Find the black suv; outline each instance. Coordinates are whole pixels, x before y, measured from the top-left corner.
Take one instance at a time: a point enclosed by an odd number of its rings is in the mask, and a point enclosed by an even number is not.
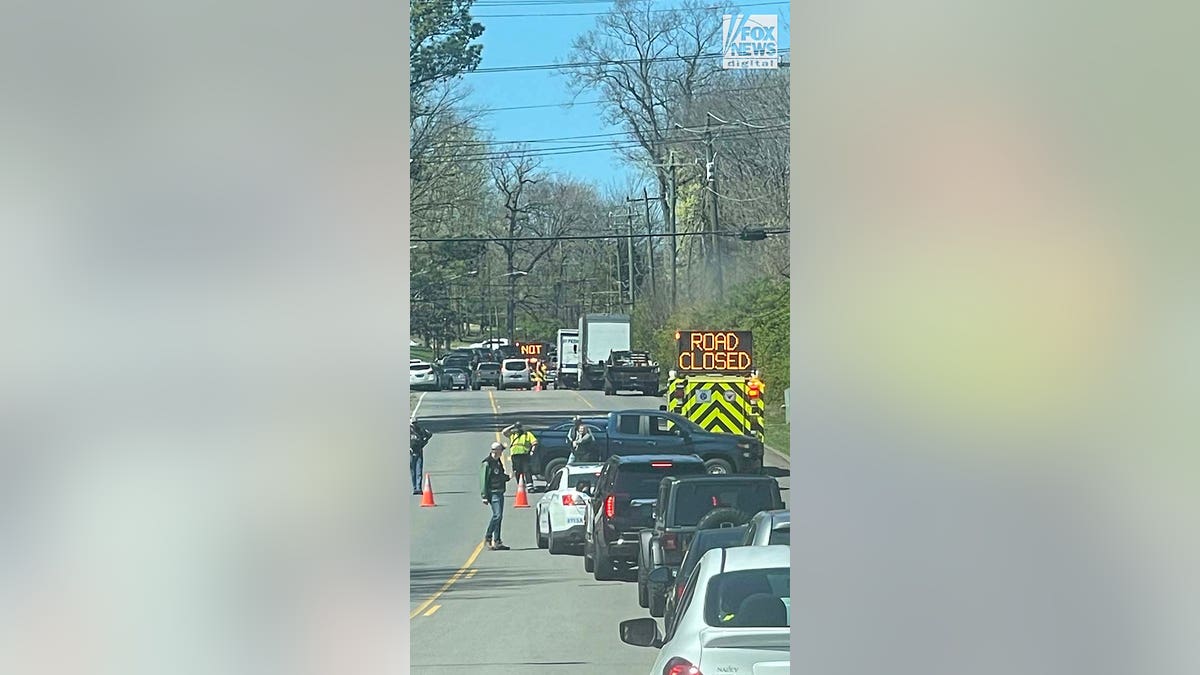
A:
[[[631,566],[638,558],[640,529],[652,527],[654,520],[653,512],[662,479],[671,476],[706,475],[705,463],[700,457],[692,455],[655,455],[616,455],[608,459],[593,491],[586,526],[584,550],[584,564],[586,572],[591,572],[596,580],[612,580],[617,578],[620,566]]]
[[[481,362],[474,368],[472,387],[473,390],[479,390],[483,386],[488,386],[499,387],[500,381],[500,364],[493,362]]]
[[[745,525],[758,512],[782,508],[783,502],[778,482],[771,476],[726,475],[666,478],[660,483],[652,527],[639,533],[638,568],[638,596],[640,606],[649,608],[652,616],[661,617],[665,608],[667,590],[666,584],[653,584],[648,577],[658,567],[667,567],[671,574],[677,573],[688,545],[698,530]]]

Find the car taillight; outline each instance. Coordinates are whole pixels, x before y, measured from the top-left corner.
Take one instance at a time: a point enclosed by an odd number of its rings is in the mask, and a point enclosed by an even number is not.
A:
[[[574,506],[574,501],[572,495],[568,494],[564,494],[562,497],[562,504],[565,506]]]
[[[615,495],[610,495],[606,497],[604,505],[605,513],[605,518],[613,518],[615,511]]]
[[[668,661],[663,671],[663,675],[702,675],[701,671],[689,661],[681,657],[674,657]]]
[[[651,462],[650,465],[653,468],[669,468],[673,466],[673,463],[668,461],[669,462]]]
[[[661,538],[662,546],[664,550],[676,550],[677,546],[677,536],[674,534],[664,534]]]

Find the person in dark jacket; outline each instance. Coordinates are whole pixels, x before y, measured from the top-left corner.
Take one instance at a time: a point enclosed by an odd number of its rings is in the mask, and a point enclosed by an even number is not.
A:
[[[485,535],[485,545],[492,550],[509,550],[501,541],[501,526],[506,486],[511,477],[506,473],[501,457],[505,447],[497,441],[491,444],[490,454],[481,462],[481,496],[483,503],[491,506],[492,514]]]
[[[422,494],[421,480],[423,473],[423,450],[433,435],[418,423],[416,416],[410,419],[410,469],[414,495]]]
[[[594,462],[599,460],[595,453],[596,445],[594,435],[579,416],[574,416],[572,429],[568,431],[567,439],[573,449],[568,459],[568,464]]]

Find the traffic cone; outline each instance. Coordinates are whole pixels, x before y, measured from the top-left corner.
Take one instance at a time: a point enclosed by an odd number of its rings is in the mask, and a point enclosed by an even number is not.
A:
[[[527,497],[526,489],[524,483],[524,478],[521,477],[518,482],[518,486],[513,506],[516,508],[529,508],[530,506]]]
[[[425,473],[425,481],[423,490],[422,499],[420,506],[423,507],[432,507],[436,506],[430,480],[429,474]]]
[[[542,391],[542,385],[540,380],[538,380],[535,385],[534,390],[535,392],[539,392]]]

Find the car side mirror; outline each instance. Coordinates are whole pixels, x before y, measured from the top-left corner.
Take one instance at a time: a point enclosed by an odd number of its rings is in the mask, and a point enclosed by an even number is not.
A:
[[[652,618],[639,618],[620,622],[619,626],[621,639],[624,643],[636,646],[660,648],[663,644],[661,634],[656,620]]]
[[[649,574],[647,578],[648,582],[655,586],[668,586],[674,579],[674,572],[669,568],[664,566],[653,569]]]

